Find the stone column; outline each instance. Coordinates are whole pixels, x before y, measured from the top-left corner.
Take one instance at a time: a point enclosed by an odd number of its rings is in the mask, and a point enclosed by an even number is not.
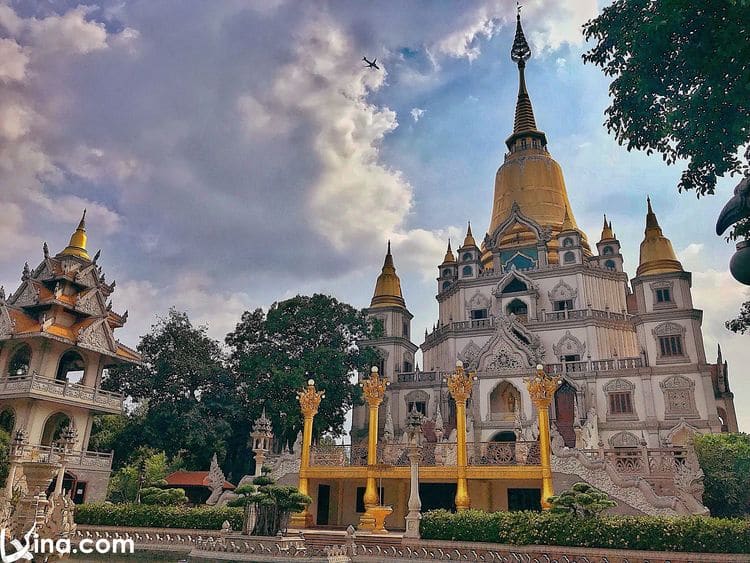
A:
[[[447,378],[448,389],[456,404],[457,457],[457,489],[455,500],[457,510],[461,511],[470,508],[470,500],[466,475],[467,471],[466,418],[466,403],[471,393],[474,382],[477,378],[475,373],[466,373],[462,363],[459,359],[456,363],[456,371]]]
[[[421,415],[413,408],[407,419],[407,430],[409,438],[409,442],[407,448],[407,455],[410,462],[410,494],[408,504],[408,513],[405,519],[406,523],[404,535],[405,538],[420,539],[421,501],[419,494],[419,468],[418,463],[421,458],[422,444],[422,430],[421,426],[422,422]]]
[[[367,475],[366,488],[364,496],[365,511],[360,518],[358,529],[363,530],[373,530],[375,526],[375,518],[371,510],[379,504],[379,496],[376,484],[377,446],[378,436],[378,409],[383,400],[388,382],[385,378],[380,378],[377,367],[372,366],[370,377],[362,382],[364,397],[369,409]]]
[[[554,494],[552,479],[549,412],[549,408],[557,388],[561,384],[561,379],[549,377],[545,372],[543,365],[539,364],[535,376],[525,381],[532,400],[537,408],[538,415],[540,451],[542,475],[542,486],[541,505],[545,510],[550,508],[548,498]]]
[[[317,414],[319,405],[325,394],[320,391],[316,391],[314,379],[309,379],[306,388],[298,393],[298,398],[304,419],[301,457],[300,460],[299,483],[298,489],[301,494],[309,495],[309,480],[307,476],[307,472],[310,462],[310,455],[312,438],[313,418]],[[302,512],[292,514],[290,521],[289,526],[293,528],[302,528],[311,527],[313,520],[312,514],[309,511],[309,507],[306,506]]]

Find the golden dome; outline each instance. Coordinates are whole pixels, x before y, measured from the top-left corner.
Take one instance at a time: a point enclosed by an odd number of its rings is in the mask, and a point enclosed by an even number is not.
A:
[[[465,238],[461,247],[459,250],[470,247],[477,247],[476,242],[473,235],[470,222],[468,223],[467,232]]]
[[[72,255],[86,260],[90,260],[86,247],[87,243],[87,238],[85,224],[86,209],[84,209],[82,217],[76,230],[72,235],[68,246],[64,250],[60,252],[60,255]]]
[[[600,241],[613,240],[615,239],[612,229],[611,221],[608,223],[605,213],[604,218],[604,222],[602,231]]]
[[[387,247],[387,252],[381,273],[377,279],[374,293],[370,306],[371,308],[396,306],[399,307],[405,307],[405,302],[402,296],[400,281],[396,271],[391,253],[390,240]]]
[[[639,276],[683,271],[682,264],[678,261],[670,240],[664,236],[651,206],[650,198],[647,198],[647,210],[645,235],[640,247],[640,259],[636,274]]]
[[[549,154],[546,147],[547,143],[545,134],[537,129],[532,107],[525,83],[525,65],[531,53],[522,31],[519,15],[517,22],[516,34],[511,54],[519,69],[519,90],[517,99],[513,133],[506,141],[509,152],[496,174],[493,208],[488,232],[491,236],[495,231],[511,214],[514,203],[518,205],[522,215],[532,220],[541,226],[550,228],[552,237],[548,244],[550,263],[558,263],[556,237],[563,229],[566,213],[568,217],[565,229],[580,231],[585,254],[591,255],[585,234],[578,229],[568,198],[561,167]],[[499,242],[501,246],[527,246],[536,242],[536,237],[531,230],[516,225],[505,232]],[[483,263],[491,265],[491,257],[487,251],[483,257]]]
[[[446,253],[444,259],[441,265],[456,263],[456,259],[453,253],[452,252],[450,240],[449,239]]]

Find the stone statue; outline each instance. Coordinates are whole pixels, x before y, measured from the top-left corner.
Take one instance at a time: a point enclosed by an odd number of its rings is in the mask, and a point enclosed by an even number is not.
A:
[[[211,506],[217,504],[223,490],[224,484],[226,479],[224,474],[219,466],[216,453],[214,453],[211,463],[208,476],[208,481],[207,485],[211,491],[210,497],[206,500],[206,504]]]
[[[597,449],[599,441],[598,422],[598,416],[594,407],[589,409],[587,416],[586,424],[582,427],[581,438],[582,436],[582,444],[576,444],[579,448],[588,449]]]

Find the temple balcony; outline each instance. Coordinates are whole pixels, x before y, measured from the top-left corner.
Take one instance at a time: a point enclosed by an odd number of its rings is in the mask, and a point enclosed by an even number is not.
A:
[[[0,399],[23,398],[44,399],[88,408],[95,411],[105,413],[118,414],[122,412],[124,399],[122,394],[106,391],[99,388],[66,381],[61,381],[42,376],[35,372],[25,375],[0,378]]]
[[[75,451],[65,454],[66,464],[66,468],[73,471],[77,469],[92,470],[110,471],[112,466],[113,456],[113,452]],[[61,458],[61,448],[53,446],[31,445],[26,445],[20,457],[20,462],[60,463]]]

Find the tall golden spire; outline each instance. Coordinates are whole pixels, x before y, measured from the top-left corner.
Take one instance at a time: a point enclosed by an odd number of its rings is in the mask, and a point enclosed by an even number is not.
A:
[[[402,295],[399,276],[397,276],[391,251],[390,241],[388,241],[387,252],[381,273],[377,279],[375,289],[371,303],[370,308],[395,306],[398,307],[405,307],[405,302]]]
[[[447,250],[442,264],[455,263],[456,259],[452,251],[450,239],[449,238],[448,243]]]
[[[530,98],[525,84],[525,68],[526,62],[531,56],[531,50],[526,39],[521,25],[520,12],[521,7],[518,5],[517,22],[514,40],[511,52],[511,59],[517,63],[519,71],[519,87],[515,113],[513,133],[506,142],[509,149],[518,137],[531,134],[542,141],[542,146],[546,145],[546,136],[537,128]]]
[[[664,236],[650,202],[650,198],[647,198],[647,207],[646,226],[643,240],[640,246],[640,259],[636,274],[639,276],[683,271],[682,264],[678,261],[670,240]]]
[[[565,212],[563,222],[561,228],[561,232],[572,231],[577,231],[577,228],[571,219],[568,211],[568,207],[566,205]]]
[[[86,209],[84,209],[82,217],[75,232],[71,236],[69,244],[59,255],[70,255],[79,257],[86,260],[90,260],[86,247],[87,243],[86,227],[85,224]]]
[[[471,247],[475,247],[477,246],[471,229],[471,225],[470,220],[468,223],[467,232],[461,248]]]
[[[608,240],[612,240],[615,238],[612,230],[611,221],[608,224],[607,218],[605,213],[604,218],[604,222],[602,231],[600,241]]]

